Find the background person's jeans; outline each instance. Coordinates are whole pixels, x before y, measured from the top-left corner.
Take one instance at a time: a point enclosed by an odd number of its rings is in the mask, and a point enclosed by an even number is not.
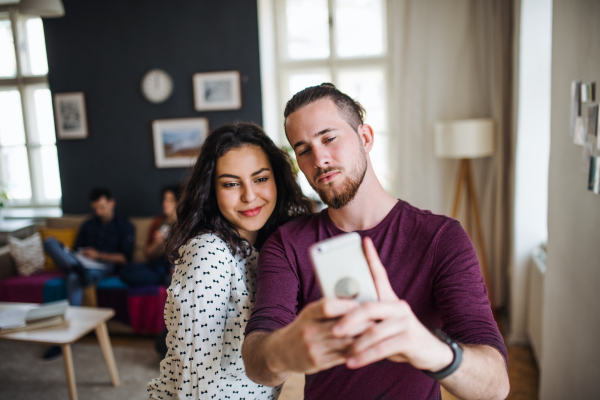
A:
[[[70,305],[79,306],[82,304],[83,296],[83,289],[88,286],[97,282],[102,278],[112,273],[114,269],[113,264],[106,264],[106,269],[93,269],[84,267],[65,249],[64,245],[54,238],[48,238],[44,243],[44,250],[50,257],[58,268],[66,274],[67,297]]]
[[[163,261],[152,261],[154,262],[132,264],[124,266],[119,273],[120,278],[127,284],[131,286],[135,286],[156,285],[156,284],[168,286],[170,285],[170,265]]]

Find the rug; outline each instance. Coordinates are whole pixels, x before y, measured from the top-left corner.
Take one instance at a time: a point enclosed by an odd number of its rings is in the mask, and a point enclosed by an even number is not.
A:
[[[82,400],[91,400],[148,399],[146,388],[147,382],[158,375],[160,358],[153,350],[137,348],[113,347],[114,354],[121,383],[120,387],[113,387],[99,345],[74,343],[72,349],[78,397]],[[29,399],[64,400],[69,398],[64,367],[64,361],[62,357],[49,361],[43,360],[42,356],[48,345],[0,340],[0,399],[23,400]]]

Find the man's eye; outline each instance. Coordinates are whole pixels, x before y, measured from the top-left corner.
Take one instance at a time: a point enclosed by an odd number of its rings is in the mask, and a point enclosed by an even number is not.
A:
[[[298,156],[302,156],[308,153],[310,150],[311,149],[307,148],[302,150],[298,153]]]
[[[335,137],[330,137],[325,139],[325,143],[327,143],[331,142],[337,138]]]

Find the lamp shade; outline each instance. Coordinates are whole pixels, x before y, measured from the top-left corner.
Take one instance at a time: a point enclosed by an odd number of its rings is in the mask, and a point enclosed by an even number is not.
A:
[[[437,157],[444,158],[477,158],[491,156],[494,152],[494,124],[492,119],[467,119],[465,120],[439,121],[435,125],[435,153]]]
[[[61,0],[21,0],[19,4],[19,12],[23,14],[32,15],[38,16],[46,18],[51,18],[62,17],[65,13],[63,5]]]

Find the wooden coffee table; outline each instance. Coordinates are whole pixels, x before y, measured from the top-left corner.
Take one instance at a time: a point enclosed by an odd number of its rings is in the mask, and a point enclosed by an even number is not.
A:
[[[93,330],[95,330],[107,367],[113,386],[120,386],[120,381],[106,325],[106,321],[115,314],[114,310],[107,308],[75,307],[69,306],[66,313],[67,324],[31,330],[0,334],[0,339],[50,344],[61,346],[63,354],[70,399],[77,400],[77,394],[72,355],[71,344],[75,342]],[[34,304],[22,303],[0,303],[0,312],[12,308],[30,308],[35,306]]]

